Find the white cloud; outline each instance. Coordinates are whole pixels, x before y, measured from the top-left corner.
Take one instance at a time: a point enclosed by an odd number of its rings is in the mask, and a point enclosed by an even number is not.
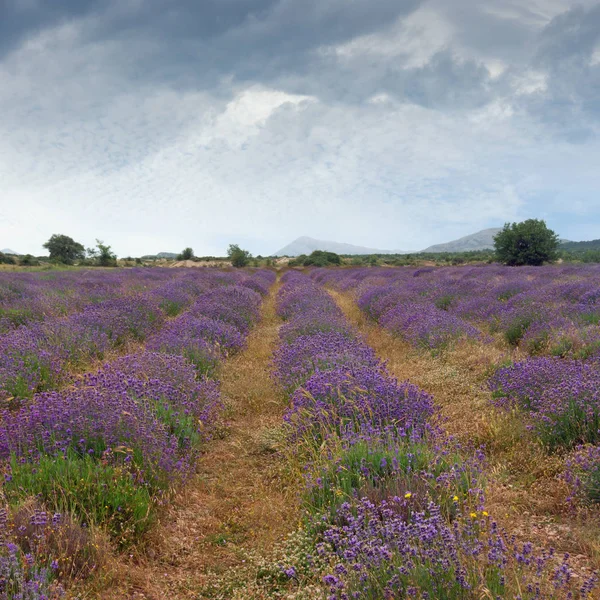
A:
[[[577,146],[556,137],[524,107],[524,100],[541,98],[548,90],[548,74],[528,61],[533,49],[523,49],[522,60],[512,60],[509,50],[476,50],[474,41],[466,39],[448,9],[431,0],[409,16],[347,42],[321,43],[303,67],[290,66],[266,78],[258,65],[255,78],[237,76],[226,69],[210,82],[136,76],[136,70],[159,50],[159,40],[147,37],[103,39],[92,37],[93,16],[67,22],[31,35],[0,62],[0,246],[37,254],[51,233],[66,233],[90,246],[96,237],[107,241],[122,255],[178,250],[190,244],[198,254],[223,254],[228,243],[244,240],[253,252],[266,254],[302,234],[384,248],[415,249],[550,208],[561,213],[561,202],[579,213],[596,214],[599,209],[597,165],[600,149],[594,137]],[[506,0],[482,17],[511,24],[522,16],[532,35],[565,6],[562,2],[522,4]],[[427,70],[427,90],[444,97],[434,111],[409,100],[395,84],[400,72],[425,80],[419,69]],[[446,74],[444,61],[428,68],[439,52],[473,67]],[[459,101],[472,79],[474,102]],[[459,0],[456,9],[476,11],[474,1]],[[135,13],[135,0],[119,8],[120,14]],[[354,101],[343,101],[349,88],[365,92],[351,95]],[[204,68],[200,57],[186,68]],[[339,93],[320,93],[326,84]]]

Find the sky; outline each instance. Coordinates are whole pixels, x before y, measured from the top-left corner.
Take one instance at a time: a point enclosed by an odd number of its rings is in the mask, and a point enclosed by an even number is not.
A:
[[[122,257],[193,248],[197,255],[223,255],[231,242],[258,254],[269,255],[300,235],[385,249],[416,250],[511,221],[542,217],[563,239],[600,239],[600,2],[593,0],[277,0],[0,0],[0,245],[22,253],[43,254],[42,244],[54,233],[67,234],[88,247],[99,237]]]

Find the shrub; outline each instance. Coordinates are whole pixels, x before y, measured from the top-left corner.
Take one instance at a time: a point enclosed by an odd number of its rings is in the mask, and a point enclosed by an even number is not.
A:
[[[15,261],[13,257],[8,255],[1,252],[0,253],[0,264],[15,264]]]
[[[303,260],[303,266],[313,266],[324,267],[334,265],[340,266],[341,262],[341,258],[339,255],[332,252],[323,251],[319,250],[315,250],[308,256]]]
[[[194,257],[194,252],[192,248],[190,247],[186,247],[177,257],[178,260],[192,260]]]
[[[249,251],[241,249],[238,244],[231,244],[228,249],[227,255],[232,264],[233,267],[237,268],[246,267],[249,263],[252,256]]]

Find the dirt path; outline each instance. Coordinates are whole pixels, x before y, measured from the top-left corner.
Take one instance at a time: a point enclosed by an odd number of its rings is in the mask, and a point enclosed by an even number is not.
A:
[[[486,509],[504,526],[519,538],[571,554],[573,566],[600,568],[600,517],[596,514],[572,514],[565,503],[568,491],[560,476],[564,464],[560,457],[548,455],[536,444],[519,415],[509,415],[492,407],[490,393],[486,388],[488,370],[492,364],[501,362],[505,353],[492,345],[466,344],[440,356],[417,350],[368,320],[359,309],[352,295],[329,289],[330,293],[351,323],[356,326],[379,357],[387,362],[388,371],[400,380],[408,380],[432,394],[441,411],[445,429],[465,443],[485,447],[488,460],[486,494]]]
[[[400,380],[408,380],[433,394],[437,403],[441,408],[446,427],[450,433],[466,440],[488,443],[494,427],[489,409],[489,394],[484,388],[484,369],[492,362],[499,359],[500,354],[494,348],[471,346],[456,360],[449,361],[418,350],[367,319],[357,306],[352,296],[327,289],[351,323],[355,325],[365,337],[366,341],[387,364],[388,371]]]
[[[263,303],[261,320],[248,337],[247,346],[243,352],[225,362],[219,374],[223,396],[228,405],[226,417],[228,425],[223,437],[210,443],[199,463],[199,476],[177,495],[154,531],[143,556],[132,556],[129,564],[116,565],[104,592],[97,596],[104,599],[129,598],[157,600],[199,599],[208,573],[222,573],[243,561],[244,552],[260,552],[269,548],[286,534],[295,522],[295,492],[286,480],[283,462],[273,453],[271,439],[281,425],[286,399],[270,377],[270,363],[273,351],[277,346],[280,321],[275,312],[275,298],[280,285],[276,284]]]

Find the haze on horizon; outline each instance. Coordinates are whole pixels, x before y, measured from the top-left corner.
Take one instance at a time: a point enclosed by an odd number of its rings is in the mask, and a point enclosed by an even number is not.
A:
[[[0,0],[0,246],[38,255],[52,233],[64,233],[89,246],[100,237],[122,257],[193,247],[198,255],[222,255],[230,242],[238,243],[255,254],[269,254],[300,235],[380,248],[416,250],[514,220],[542,218],[564,238],[576,240],[600,238],[600,3],[596,1],[436,0],[153,0]]]

